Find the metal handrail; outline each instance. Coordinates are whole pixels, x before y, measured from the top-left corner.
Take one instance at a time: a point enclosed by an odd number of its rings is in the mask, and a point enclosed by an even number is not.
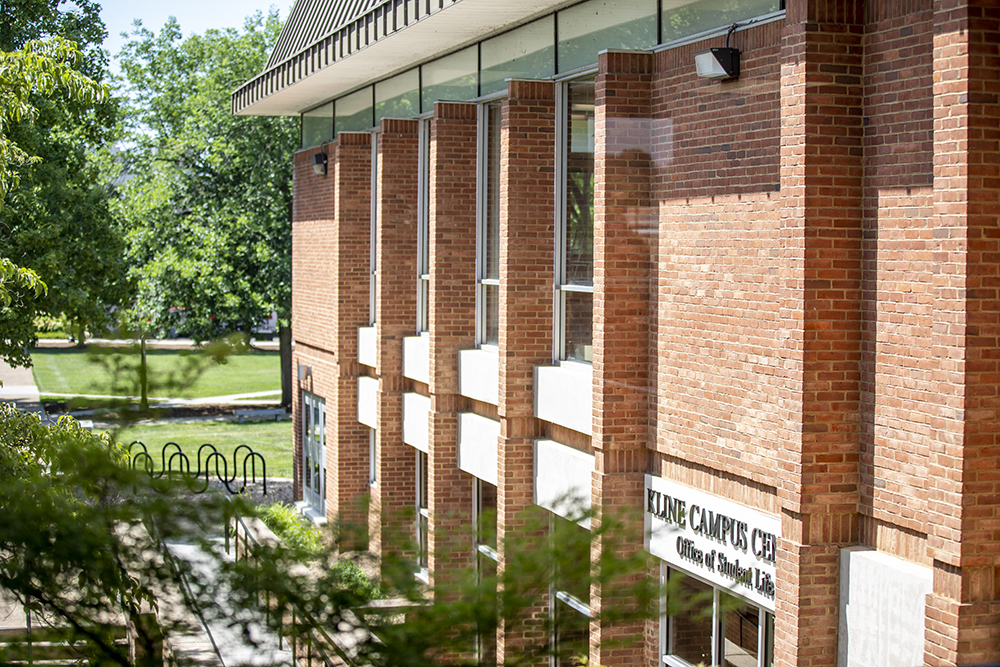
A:
[[[329,655],[323,645],[330,646],[343,663],[352,666],[356,664],[340,646],[319,625],[312,616],[302,611],[298,605],[292,603],[291,627],[298,628],[297,618],[306,621],[306,633],[295,632],[289,635],[288,643],[292,650],[293,659],[297,662],[300,655],[296,639],[306,637],[306,664],[311,666],[313,657],[312,653],[314,649],[326,667],[334,667]],[[240,527],[243,527],[243,558],[247,559],[250,553],[249,544],[259,548],[261,545],[239,512],[234,512],[235,524],[233,533],[234,541],[234,558],[240,561]],[[274,624],[279,640],[279,649],[286,637],[284,623],[280,622]],[[225,538],[226,552],[230,553],[230,533],[227,526]],[[264,601],[265,614],[270,622],[270,599]],[[322,641],[318,639],[313,634],[319,634]]]

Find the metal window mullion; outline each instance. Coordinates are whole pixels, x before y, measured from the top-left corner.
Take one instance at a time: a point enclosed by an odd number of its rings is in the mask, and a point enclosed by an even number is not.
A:
[[[429,137],[430,124],[428,120],[421,120],[419,124],[418,139],[418,189],[417,264],[417,332],[423,331],[425,322],[429,323],[428,303],[429,295],[429,288],[425,298],[422,282],[426,276],[429,284],[428,250],[429,238]]]
[[[378,278],[377,267],[377,250],[378,236],[377,232],[378,216],[378,183],[377,179],[378,169],[378,133],[372,133],[371,148],[371,191],[370,232],[370,245],[369,314],[369,324],[375,324],[377,308],[377,282]]]
[[[555,242],[554,283],[556,287],[553,296],[553,304],[556,315],[553,320],[554,361],[565,357],[564,343],[565,317],[564,300],[559,288],[565,279],[566,199],[567,156],[566,143],[568,129],[566,115],[567,93],[566,84],[562,83],[556,86],[555,112],[556,116],[555,212]]]
[[[485,197],[488,162],[488,121],[489,115],[488,104],[479,104],[477,111],[477,162],[476,166],[477,174],[476,197],[477,204],[476,211],[477,218],[476,225],[476,273],[477,281],[475,315],[475,339],[478,345],[484,341],[486,333],[485,297],[482,285],[482,280],[485,274],[487,245],[486,232],[486,221],[488,213],[488,203]]]

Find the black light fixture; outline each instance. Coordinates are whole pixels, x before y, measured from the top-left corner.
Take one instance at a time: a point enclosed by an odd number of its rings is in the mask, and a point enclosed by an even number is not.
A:
[[[320,153],[314,154],[312,159],[314,172],[318,175],[327,175],[327,155],[323,150]]]
[[[740,51],[736,48],[729,46],[730,37],[739,25],[735,23],[730,27],[726,37],[726,46],[706,49],[694,53],[697,73],[699,77],[720,80],[740,77]]]

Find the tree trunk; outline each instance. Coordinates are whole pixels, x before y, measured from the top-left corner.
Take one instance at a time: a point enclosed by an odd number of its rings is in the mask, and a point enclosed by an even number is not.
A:
[[[81,348],[85,347],[85,342],[86,328],[85,323],[82,319],[77,321],[77,338],[76,347]]]
[[[140,395],[140,411],[145,412],[149,411],[148,392],[148,374],[146,348],[146,337],[144,335],[140,337],[140,364],[139,369]]]
[[[281,374],[281,406],[290,408],[292,402],[292,334],[290,326],[283,325],[279,324],[278,331]]]

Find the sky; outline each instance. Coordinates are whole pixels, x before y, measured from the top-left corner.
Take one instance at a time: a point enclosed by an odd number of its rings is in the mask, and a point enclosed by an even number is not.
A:
[[[101,15],[108,32],[104,47],[114,57],[120,50],[126,40],[119,35],[123,32],[131,32],[133,19],[140,18],[144,26],[154,32],[158,32],[169,16],[175,16],[185,37],[194,34],[200,34],[211,28],[241,28],[245,17],[259,10],[266,13],[272,5],[279,9],[282,19],[287,18],[292,0],[98,0],[102,6]]]

